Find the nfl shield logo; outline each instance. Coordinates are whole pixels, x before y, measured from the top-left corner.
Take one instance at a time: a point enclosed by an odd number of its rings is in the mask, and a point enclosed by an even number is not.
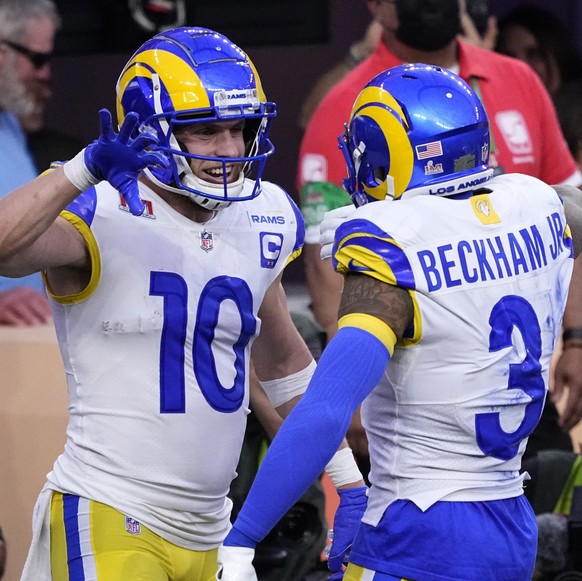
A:
[[[205,230],[200,233],[200,248],[206,252],[213,250],[213,234]]]
[[[133,535],[139,535],[141,532],[141,526],[140,522],[131,518],[126,516],[125,519],[125,527],[127,532]]]

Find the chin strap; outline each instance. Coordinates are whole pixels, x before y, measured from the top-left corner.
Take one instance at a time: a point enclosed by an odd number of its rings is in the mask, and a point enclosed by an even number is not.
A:
[[[205,209],[210,210],[215,210],[227,207],[231,203],[212,199],[201,195],[196,194],[183,188],[176,186],[169,185],[160,181],[153,173],[148,170],[143,171],[151,181],[159,187],[167,191],[184,196]]]
[[[200,192],[200,194],[193,195],[203,197],[205,193],[216,197],[222,194],[228,194],[231,198],[239,196],[243,190],[245,177],[244,172],[241,171],[239,177],[236,181],[229,183],[225,186],[224,184],[214,184],[201,179],[190,170],[180,181],[186,186]],[[228,205],[232,202],[227,200],[222,201],[214,197],[209,200],[219,204],[223,207]]]

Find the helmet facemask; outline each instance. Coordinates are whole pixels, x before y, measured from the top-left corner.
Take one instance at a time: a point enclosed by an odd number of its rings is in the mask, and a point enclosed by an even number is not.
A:
[[[234,201],[244,201],[256,197],[260,190],[260,181],[256,180],[254,188],[250,194],[241,197],[245,179],[253,174],[261,176],[267,157],[273,153],[274,147],[268,137],[271,119],[275,114],[256,98],[256,91],[246,91],[248,100],[242,104],[218,107],[218,115],[213,111],[188,110],[167,116],[162,112],[146,122],[145,126],[152,128],[161,137],[157,149],[168,154],[170,161],[169,169],[152,168],[146,169],[145,173],[154,183],[165,189],[188,197],[206,209],[213,210],[226,207]],[[179,127],[196,123],[204,123],[236,120],[244,118],[245,156],[236,158],[204,156],[188,152],[185,146],[176,138],[175,131]],[[193,173],[189,160],[192,159],[215,162],[222,167],[224,178],[222,184],[205,181]],[[237,180],[229,183],[227,167],[234,163],[243,164]],[[154,94],[160,84],[154,79]],[[154,95],[154,103],[159,100]]]

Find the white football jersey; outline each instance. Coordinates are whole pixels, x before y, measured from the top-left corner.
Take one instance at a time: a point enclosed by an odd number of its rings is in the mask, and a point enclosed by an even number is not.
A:
[[[255,199],[229,205],[204,224],[195,223],[177,212],[153,191],[140,183],[140,192],[147,209],[140,218],[132,215],[116,190],[104,182],[82,194],[62,215],[77,227],[86,240],[93,266],[88,288],[76,295],[53,297],[54,319],[68,382],[70,410],[66,447],[48,477],[49,487],[108,504],[178,545],[202,551],[219,545],[228,530],[231,502],[226,497],[238,462],[248,411],[248,373],[251,344],[261,329],[258,311],[268,288],[289,261],[302,251],[304,226],[297,208],[285,192],[273,184],[263,183],[261,194]]]
[[[515,174],[496,177],[485,185],[493,192],[462,200],[424,195],[405,200],[371,203],[360,208],[337,230],[335,259],[339,272],[362,272],[409,290],[414,304],[414,319],[403,340],[398,343],[383,380],[363,403],[362,418],[368,435],[372,467],[369,506],[364,521],[375,526],[389,504],[397,499],[410,499],[424,511],[438,500],[472,501],[508,498],[522,493],[521,459],[528,437],[540,418],[548,386],[549,366],[560,328],[573,264],[572,242],[560,199],[553,189],[534,178]]]

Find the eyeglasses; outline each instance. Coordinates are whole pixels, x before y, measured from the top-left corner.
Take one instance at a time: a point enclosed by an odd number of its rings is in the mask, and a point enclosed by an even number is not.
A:
[[[15,51],[27,57],[36,69],[40,69],[49,62],[52,57],[52,52],[39,52],[31,50],[26,47],[14,42],[7,40],[0,41]]]

